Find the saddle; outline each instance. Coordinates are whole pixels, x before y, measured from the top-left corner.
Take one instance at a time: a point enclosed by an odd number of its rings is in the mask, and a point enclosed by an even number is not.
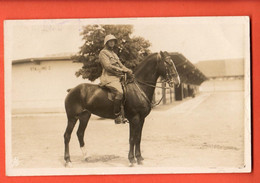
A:
[[[115,97],[115,94],[111,92],[111,90],[107,87],[104,85],[103,86],[101,83],[97,85],[104,90],[108,91],[107,92],[107,96],[110,101],[114,101]],[[125,94],[126,88],[125,90],[126,85],[125,84],[121,82],[121,85],[123,89],[123,95],[124,97],[122,98],[125,98]]]
[[[103,85],[100,83],[97,85],[104,90],[106,90],[108,94],[108,96],[107,96],[110,101],[114,101],[115,96],[116,95],[112,93],[109,88],[108,88],[104,85]]]
[[[124,97],[122,98],[125,98],[126,89],[126,85],[132,82],[133,82],[133,77],[129,78],[131,77],[127,77],[126,75],[122,77],[120,81],[123,91],[123,95]],[[100,82],[98,85],[98,86],[103,89],[107,91],[108,93],[108,98],[110,101],[114,101],[115,96],[116,95],[112,93],[109,88],[104,85],[103,86]]]

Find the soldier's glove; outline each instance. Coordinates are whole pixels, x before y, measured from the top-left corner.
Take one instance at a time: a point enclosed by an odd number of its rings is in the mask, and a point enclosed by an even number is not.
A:
[[[133,73],[132,70],[131,70],[127,68],[122,71],[129,74],[132,74]]]

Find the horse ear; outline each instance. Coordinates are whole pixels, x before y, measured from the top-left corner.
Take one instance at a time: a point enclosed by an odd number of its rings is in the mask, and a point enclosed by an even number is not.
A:
[[[160,53],[161,57],[165,58],[164,57],[164,54],[161,50]]]
[[[160,54],[162,58],[165,58],[170,55],[169,54],[167,51],[160,51]]]

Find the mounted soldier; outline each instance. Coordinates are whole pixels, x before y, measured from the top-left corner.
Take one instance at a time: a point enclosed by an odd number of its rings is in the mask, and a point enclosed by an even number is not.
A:
[[[123,91],[122,86],[120,81],[124,73],[132,74],[132,70],[131,70],[127,68],[122,64],[114,50],[117,40],[115,36],[110,34],[105,37],[104,42],[104,48],[100,51],[99,55],[99,59],[102,67],[103,68],[101,78],[100,76],[101,85],[107,87],[114,95],[114,105],[115,123],[117,124],[124,123],[124,119],[121,111],[121,107],[123,96]]]
[[[77,134],[81,150],[85,159],[87,159],[87,153],[84,138],[85,130],[92,114],[99,116],[103,118],[114,119],[116,114],[120,113],[120,106],[122,95],[122,89],[119,81],[121,75],[125,72],[132,73],[131,71],[123,66],[112,49],[115,43],[110,43],[107,41],[109,37],[115,41],[115,37],[109,36],[105,41],[105,47],[100,54],[100,61],[104,69],[101,78],[102,83],[111,88],[117,94],[116,101],[114,102],[108,98],[109,91],[97,85],[89,83],[82,83],[71,89],[65,99],[65,106],[67,118],[67,126],[64,135],[64,141],[65,149],[64,153],[65,167],[72,167],[69,150],[69,145],[71,134],[76,123],[79,119],[79,123]],[[141,154],[141,139],[143,126],[145,119],[151,110],[153,97],[155,90],[157,81],[159,77],[163,77],[169,86],[180,85],[180,80],[177,71],[172,60],[168,56],[168,52],[161,52],[159,53],[154,53],[145,58],[136,68],[134,73],[133,82],[128,83],[126,86],[127,92],[125,96],[124,112],[126,117],[129,121],[129,149],[128,158],[131,166],[134,166],[134,163],[142,164],[143,158]]]

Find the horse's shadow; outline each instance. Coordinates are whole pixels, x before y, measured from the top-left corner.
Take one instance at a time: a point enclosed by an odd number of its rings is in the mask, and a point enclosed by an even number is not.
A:
[[[120,156],[115,155],[111,154],[113,155],[91,155],[89,156],[85,159],[84,160],[82,156],[76,156],[72,157],[73,161],[73,167],[83,167],[85,163],[85,167],[88,164],[92,166],[96,166],[98,167],[102,165],[114,167],[121,166],[128,166],[128,159],[125,158]]]
[[[85,160],[85,162],[91,163],[104,162],[110,162],[119,160],[120,162],[124,159],[126,159],[119,156],[113,155],[93,155],[88,157]]]

